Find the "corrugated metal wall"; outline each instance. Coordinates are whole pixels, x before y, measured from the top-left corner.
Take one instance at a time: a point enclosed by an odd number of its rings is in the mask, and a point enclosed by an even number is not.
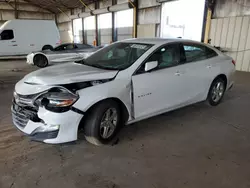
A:
[[[219,46],[223,49],[227,50],[228,52],[227,54],[236,60],[236,69],[240,71],[245,71],[250,72],[250,20],[250,16],[238,16],[236,17],[231,17],[212,19],[211,27],[210,32],[211,45],[215,46]]]

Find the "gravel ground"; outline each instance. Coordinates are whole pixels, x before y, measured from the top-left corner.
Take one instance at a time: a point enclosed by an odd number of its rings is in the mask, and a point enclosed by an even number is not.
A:
[[[119,136],[119,143],[113,146],[97,147],[89,144],[81,139],[74,143],[59,145],[50,145],[31,141],[12,125],[10,109],[14,84],[27,73],[36,69],[20,61],[0,61],[1,66],[0,73],[0,97],[1,101],[0,110],[0,188],[48,188],[52,187],[69,188],[139,188],[184,188],[250,188],[250,125],[249,121],[250,93],[250,74],[237,72],[236,77],[236,84],[231,92],[227,93],[222,104],[217,107],[209,107],[203,103],[197,104],[172,112],[168,113],[128,126],[124,128]]]

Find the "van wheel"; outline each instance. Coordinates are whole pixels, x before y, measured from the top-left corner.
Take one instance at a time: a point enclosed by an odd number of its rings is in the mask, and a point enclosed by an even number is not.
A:
[[[44,67],[48,66],[48,60],[45,56],[41,54],[38,54],[34,56],[34,60],[33,60],[35,65],[40,68],[44,68]]]
[[[115,101],[111,100],[107,100],[98,104],[92,109],[90,111],[87,116],[85,121],[84,122],[84,135],[87,141],[95,145],[100,145],[109,144],[112,140],[117,134],[119,130],[121,122],[121,112],[119,106]]]
[[[53,47],[50,45],[47,45],[43,46],[42,50],[53,50]]]

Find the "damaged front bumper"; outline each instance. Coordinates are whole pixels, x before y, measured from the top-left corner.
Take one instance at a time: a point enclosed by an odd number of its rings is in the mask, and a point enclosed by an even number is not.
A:
[[[30,137],[32,140],[39,141],[46,143],[54,144],[63,143],[69,142],[77,140],[78,127],[83,116],[83,114],[78,113],[71,110],[63,113],[57,113],[51,112],[42,107],[36,108],[28,106],[19,105],[14,99],[12,107],[12,119],[15,126],[21,131]]]
[[[33,59],[34,57],[34,53],[30,53],[32,54],[27,55],[26,60],[27,58],[26,62],[27,64],[34,65]]]

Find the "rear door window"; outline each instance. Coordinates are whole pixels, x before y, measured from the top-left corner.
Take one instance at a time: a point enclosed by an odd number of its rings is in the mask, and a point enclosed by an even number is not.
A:
[[[77,48],[74,44],[65,44],[61,45],[55,48],[54,51],[60,51],[71,50]]]
[[[183,44],[184,52],[185,52],[186,60],[187,63],[192,62],[200,61],[211,58],[217,56],[217,53],[213,50],[205,46],[197,44]]]
[[[68,45],[67,45],[65,50],[71,50],[75,49],[75,45],[74,44],[70,44]]]
[[[77,48],[82,49],[94,48],[90,45],[86,44],[85,44],[76,44]]]
[[[66,46],[68,45],[64,44],[62,45],[61,45],[55,48],[54,51],[59,51],[66,50]]]
[[[14,39],[14,34],[13,30],[3,30],[1,34],[0,35],[0,39],[3,40],[9,40]]]

